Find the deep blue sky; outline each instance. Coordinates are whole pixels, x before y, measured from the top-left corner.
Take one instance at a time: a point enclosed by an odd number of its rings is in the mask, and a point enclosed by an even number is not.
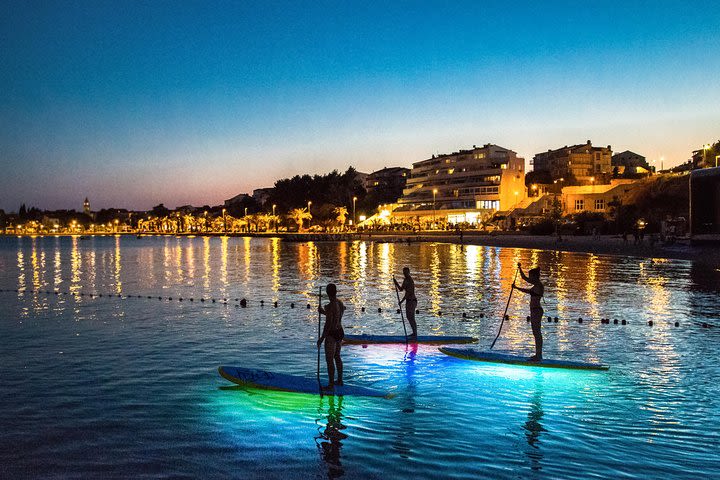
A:
[[[273,184],[275,179],[299,173],[319,173],[354,166],[362,171],[410,163],[476,144],[495,143],[512,149],[529,160],[535,152],[590,140],[618,151],[629,149],[669,166],[687,160],[692,150],[720,137],[720,5],[715,1],[545,1],[332,2],[267,1],[249,2],[179,1],[49,1],[5,0],[0,3],[0,208],[15,212],[22,202],[42,208],[79,208],[87,195],[94,209],[112,206],[146,210],[163,201],[167,206],[215,204],[238,193]]]

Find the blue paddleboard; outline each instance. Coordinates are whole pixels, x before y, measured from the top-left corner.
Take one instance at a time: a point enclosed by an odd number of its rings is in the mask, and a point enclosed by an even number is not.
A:
[[[401,344],[410,343],[442,345],[445,344],[463,344],[477,342],[476,338],[464,336],[419,336],[412,338],[399,335],[398,336],[386,335],[345,335],[343,341],[346,344],[364,345],[371,344]]]
[[[321,393],[317,378],[310,378],[240,367],[226,366],[220,366],[218,370],[221,376],[230,381],[237,384],[262,389],[319,395]],[[341,386],[335,386],[333,390],[323,390],[321,395],[344,396],[362,396],[392,398],[391,394],[362,386],[345,385]]]
[[[529,361],[527,357],[498,353],[477,351],[472,349],[463,349],[442,347],[438,349],[445,354],[462,359],[495,363],[551,368],[575,369],[590,370],[608,370],[609,366],[600,364],[563,360],[544,359],[538,362]]]

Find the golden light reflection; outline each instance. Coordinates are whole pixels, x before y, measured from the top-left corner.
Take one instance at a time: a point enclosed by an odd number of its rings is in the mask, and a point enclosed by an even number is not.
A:
[[[430,270],[430,278],[429,297],[431,311],[434,313],[441,311],[442,305],[442,301],[440,293],[441,276],[440,265],[440,258],[437,244],[432,244],[430,247],[431,251]]]
[[[191,282],[195,277],[195,240],[188,240],[187,244],[185,245],[185,249],[187,257],[186,267],[188,271],[187,272],[188,278]]]
[[[245,275],[245,279],[246,283],[250,281],[252,269],[251,268],[251,250],[250,252],[251,246],[250,237],[243,237],[243,249],[244,257]]]
[[[171,269],[173,264],[172,249],[169,244],[171,238],[165,237],[164,239],[162,253],[163,251],[163,285],[170,285],[172,281],[172,274]]]
[[[18,279],[18,288],[21,292],[20,295],[22,295],[22,292],[25,288],[25,280],[26,282],[25,275],[24,254],[22,248],[22,242],[19,242],[17,254]]]
[[[349,244],[343,241],[337,243],[338,251],[338,260],[339,274],[339,278],[344,278],[346,274],[347,270],[347,260]]]
[[[365,290],[366,286],[366,280],[368,260],[367,243],[363,241],[355,241],[352,245],[352,253],[351,266],[352,264],[351,277],[353,282],[352,297],[352,303],[356,309],[360,306],[365,304],[366,294]]]
[[[274,237],[270,240],[271,244],[271,254],[272,276],[272,283],[273,301],[277,301],[279,299],[280,279],[280,254],[279,250],[280,246],[280,238]]]
[[[378,250],[379,262],[379,270],[382,274],[382,278],[389,278],[391,271],[390,264],[391,266],[391,259],[394,255],[394,245],[389,243],[384,243],[380,245]]]
[[[75,294],[80,293],[81,289],[80,281],[81,277],[81,273],[82,261],[79,250],[79,241],[77,236],[73,236],[71,239],[71,252],[70,256],[71,264],[71,277],[70,292]],[[80,296],[74,295],[74,298],[78,301]]]
[[[114,267],[115,293],[120,294],[122,293],[121,268],[121,258],[120,237],[115,237],[115,244]]]
[[[177,283],[181,284],[184,283],[184,269],[186,266],[183,261],[183,253],[185,249],[185,246],[182,238],[176,236],[175,253],[175,261],[176,269]]]
[[[57,291],[61,289],[61,284],[63,283],[62,268],[62,256],[59,242],[56,238],[54,254],[54,277],[53,281],[54,285],[54,290]]]
[[[597,274],[597,269],[599,261],[596,255],[591,254],[587,262],[586,287],[585,289],[586,293],[586,298],[590,308],[590,313],[591,318],[596,319],[600,317],[600,314],[598,309],[597,292],[598,287]]]
[[[223,235],[220,239],[220,253],[221,257],[220,262],[220,289],[222,297],[227,297],[228,285],[228,243],[229,237]],[[244,237],[245,245],[246,265],[246,269],[249,270],[250,258],[250,237]]]
[[[205,236],[203,239],[203,265],[204,269],[203,274],[203,284],[205,291],[208,291],[210,287],[210,275],[211,271],[210,262],[210,237]]]

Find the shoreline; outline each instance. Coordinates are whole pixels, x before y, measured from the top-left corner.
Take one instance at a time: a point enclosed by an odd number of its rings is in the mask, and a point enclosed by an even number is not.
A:
[[[486,233],[463,231],[462,244],[494,247],[534,249],[551,251],[648,258],[656,258],[686,260],[720,264],[720,247],[709,245],[690,245],[688,240],[684,239],[672,245],[655,244],[651,246],[648,238],[636,246],[631,238],[625,243],[619,235],[603,235],[597,238],[590,236],[564,236],[560,242],[555,236],[528,235],[508,233]],[[242,233],[197,232],[193,233],[132,233],[128,232],[79,234],[10,234],[0,233],[0,237],[58,237],[63,236],[85,238],[96,236],[133,236],[139,239],[152,236],[189,237],[197,236],[279,238],[284,241],[295,242],[320,241],[343,241],[368,240],[383,243],[428,243],[435,242],[461,244],[460,238],[456,232],[374,232],[352,233],[276,233],[272,232]]]

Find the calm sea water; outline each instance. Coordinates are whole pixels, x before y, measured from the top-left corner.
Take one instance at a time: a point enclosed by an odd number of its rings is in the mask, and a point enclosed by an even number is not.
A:
[[[720,474],[720,428],[715,416],[720,408],[719,326],[704,329],[701,323],[720,324],[720,267],[686,262],[440,244],[286,243],[276,239],[145,237],[20,238],[0,238],[0,478],[130,477],[261,478],[717,478]],[[541,266],[547,284],[546,315],[559,317],[559,323],[543,323],[546,357],[605,362],[612,369],[596,373],[479,364],[448,357],[429,346],[343,347],[348,382],[396,392],[395,399],[334,398],[250,390],[232,386],[217,374],[218,365],[238,365],[311,376],[316,375],[317,287],[334,280],[348,308],[344,321],[348,333],[403,333],[390,278],[408,264],[418,288],[421,333],[475,335],[486,350],[495,335],[518,261]],[[512,297],[507,324],[494,350],[531,355],[533,346],[527,316],[527,298]],[[600,318],[627,320],[628,325],[600,324]],[[236,306],[241,298],[249,300],[247,309]]]

